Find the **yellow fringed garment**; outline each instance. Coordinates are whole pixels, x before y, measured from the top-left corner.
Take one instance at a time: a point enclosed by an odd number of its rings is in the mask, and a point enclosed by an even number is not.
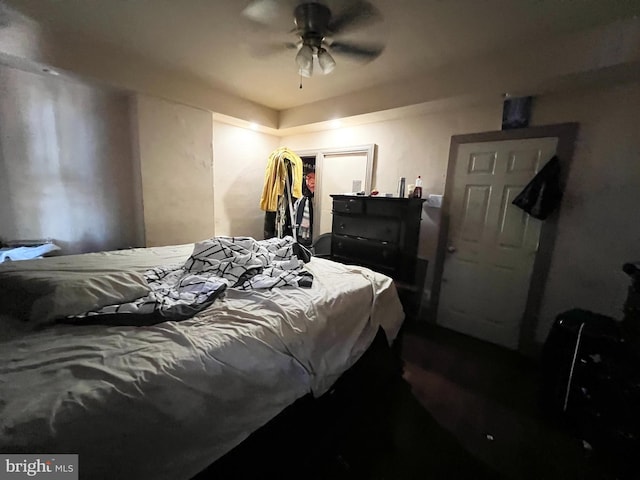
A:
[[[280,147],[271,153],[269,157],[265,173],[265,178],[262,196],[260,202],[260,208],[265,211],[276,211],[278,196],[283,195],[286,180],[287,170],[285,160],[289,160],[292,166],[292,192],[294,197],[298,198],[302,198],[302,177],[303,171],[302,160],[297,154],[286,147]]]

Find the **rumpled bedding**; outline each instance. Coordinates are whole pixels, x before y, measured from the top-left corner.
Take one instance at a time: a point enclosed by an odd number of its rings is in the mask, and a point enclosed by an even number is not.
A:
[[[258,241],[250,237],[226,237],[222,236],[196,243],[193,252],[185,263],[159,266],[145,272],[144,276],[150,288],[149,294],[126,303],[111,305],[68,317],[64,321],[68,323],[83,323],[121,325],[150,325],[170,320],[178,321],[190,318],[210,305],[229,287],[244,290],[284,287],[311,287],[312,275],[303,269],[303,262],[294,255],[293,248],[295,242],[292,237],[276,238]]]
[[[78,453],[80,461],[80,479],[187,480],[227,452],[307,392],[319,396],[326,392],[340,375],[354,364],[371,343],[379,327],[383,328],[391,342],[396,336],[404,317],[393,282],[389,278],[361,267],[348,266],[315,257],[302,268],[315,277],[311,288],[277,288],[253,290],[227,289],[226,294],[194,317],[180,322],[169,321],[146,327],[87,325],[60,325],[0,341],[0,451],[19,453]],[[160,264],[184,251],[183,263],[194,248],[182,247],[86,256],[91,266],[80,264],[79,269],[96,270],[96,258],[113,261],[122,268],[146,269],[152,257]],[[56,261],[71,271],[74,262],[70,258]]]

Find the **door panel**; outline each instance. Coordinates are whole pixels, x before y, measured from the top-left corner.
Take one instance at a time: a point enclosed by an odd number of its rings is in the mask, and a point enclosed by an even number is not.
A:
[[[439,302],[438,324],[514,349],[518,346],[520,323],[525,310],[531,276],[542,223],[511,204],[513,200],[547,161],[554,155],[558,139],[554,137],[459,145],[452,181],[450,205],[450,227]]]
[[[465,196],[462,213],[462,229],[461,233],[463,240],[471,242],[479,242],[482,238],[489,202],[491,187],[490,185],[467,185],[465,189]]]
[[[506,185],[503,190],[498,241],[500,247],[507,248],[523,248],[527,229],[529,216],[524,211],[515,208],[511,208],[513,199],[522,191],[522,186],[518,185]]]
[[[469,156],[469,161],[468,174],[493,174],[494,170],[495,170],[496,154],[495,152],[477,152],[479,153],[474,153]]]

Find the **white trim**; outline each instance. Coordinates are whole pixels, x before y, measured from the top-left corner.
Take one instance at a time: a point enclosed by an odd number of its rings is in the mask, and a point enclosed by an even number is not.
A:
[[[301,157],[306,157],[315,156],[316,188],[314,194],[314,198],[315,202],[314,207],[314,212],[320,212],[322,207],[322,199],[321,183],[323,159],[326,155],[339,155],[366,154],[367,160],[365,178],[365,182],[363,190],[366,192],[371,192],[373,177],[373,166],[376,148],[376,144],[367,144],[365,145],[331,148],[307,149],[298,151],[294,150],[297,155]],[[319,215],[314,215],[313,230],[313,239],[317,238],[320,227]]]

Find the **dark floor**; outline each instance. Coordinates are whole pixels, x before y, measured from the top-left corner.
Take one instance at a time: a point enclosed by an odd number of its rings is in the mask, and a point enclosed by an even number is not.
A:
[[[542,414],[540,402],[538,365],[514,352],[435,326],[423,325],[419,328],[406,326],[396,345],[403,362],[387,346],[386,338],[379,333],[373,345],[357,363],[338,380],[332,391],[315,400],[305,396],[235,449],[198,476],[198,480],[274,478],[321,480],[420,480],[424,479],[509,480],[626,480],[640,476],[616,477],[613,466],[601,460],[567,429]]]
[[[414,398],[433,421],[454,438],[460,448],[488,468],[489,472],[506,479],[611,479],[616,477],[608,472],[608,466],[596,458],[577,438],[544,415],[539,406],[539,375],[537,365],[514,352],[438,327],[424,325],[419,328],[408,328],[401,340],[401,355],[404,362],[404,378],[409,384]],[[429,474],[428,462],[424,460],[432,450],[433,438],[410,434],[407,440],[401,434],[395,436],[398,442],[396,450],[414,459],[409,476],[402,475],[388,478],[459,478],[454,475],[441,477]],[[397,430],[406,430],[406,425],[415,424],[409,417],[420,418],[416,408],[395,411]],[[449,449],[451,456],[462,455],[454,449]]]

